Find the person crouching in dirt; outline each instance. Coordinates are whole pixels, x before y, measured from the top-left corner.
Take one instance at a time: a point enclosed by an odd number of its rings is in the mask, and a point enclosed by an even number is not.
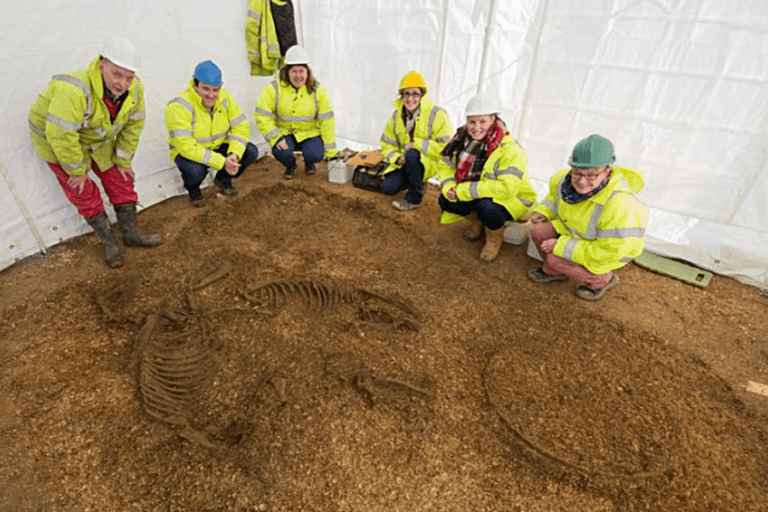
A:
[[[612,166],[616,159],[613,144],[602,136],[594,134],[576,143],[569,160],[570,168],[557,173],[550,179],[548,196],[535,209],[531,219],[533,223],[530,236],[544,257],[544,266],[529,271],[528,278],[538,283],[566,280],[569,275],[583,282],[574,291],[579,298],[592,301],[597,300],[618,283],[618,277],[613,271],[624,266],[643,251],[648,214],[648,209],[636,199],[635,194],[642,190],[644,182],[641,172]]]
[[[331,158],[337,153],[335,138],[335,120],[330,98],[325,88],[316,81],[308,64],[309,60],[307,51],[299,46],[293,46],[285,53],[284,66],[280,69],[278,79],[264,86],[260,92],[254,114],[258,128],[272,148],[273,156],[285,166],[284,179],[293,179],[297,167],[294,151],[297,147],[301,151],[304,161],[306,175],[312,175],[316,172],[315,164],[326,158]]]
[[[440,152],[451,137],[452,129],[446,113],[442,108],[435,105],[427,95],[428,88],[424,77],[416,71],[410,71],[401,79],[398,91],[400,95],[394,102],[395,110],[389,118],[380,139],[381,151],[388,166],[383,172],[385,177],[382,186],[382,192],[387,195],[393,195],[404,189],[408,190],[404,197],[392,202],[395,209],[405,212],[419,207],[425,192],[424,182],[436,175],[437,164],[441,157]]]
[[[204,196],[199,187],[206,177],[209,167],[217,170],[213,183],[225,196],[234,196],[238,193],[231,180],[239,177],[249,165],[258,159],[258,148],[250,142],[250,125],[248,119],[232,96],[222,88],[222,72],[216,64],[209,60],[199,63],[196,67],[187,89],[165,106],[165,119],[171,151],[170,156],[180,171],[192,205],[200,207],[204,205]]]
[[[463,235],[467,240],[474,241],[479,239],[485,230],[486,240],[479,258],[489,263],[496,259],[502,246],[504,226],[507,221],[519,221],[525,219],[536,202],[536,194],[528,178],[526,153],[508,133],[504,124],[499,117],[500,106],[494,98],[486,94],[478,94],[469,101],[466,108],[466,124],[460,127],[442,151],[443,159],[437,167],[442,193],[438,200],[442,210],[441,223],[448,224],[465,218],[470,221],[470,225]]]
[[[31,107],[29,114],[30,136],[36,151],[45,161],[56,177],[67,198],[103,241],[106,264],[113,269],[124,265],[119,243],[112,230],[98,187],[89,176],[89,170],[99,179],[115,211],[125,246],[153,247],[162,243],[161,236],[142,234],[137,224],[136,211],[138,196],[134,186],[135,175],[132,169],[132,162],[145,121],[145,108],[143,86],[135,76],[140,66],[140,58],[133,44],[124,38],[112,38],[107,40],[101,52],[86,69],[53,76],[47,89],[41,93]]]

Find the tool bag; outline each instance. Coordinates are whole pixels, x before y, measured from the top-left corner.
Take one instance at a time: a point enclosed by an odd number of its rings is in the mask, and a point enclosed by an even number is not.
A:
[[[354,166],[352,181],[354,186],[363,189],[381,192],[384,178],[382,172],[387,168],[388,164],[384,160],[379,149],[374,151],[361,151],[348,161],[347,165]]]
[[[352,181],[354,186],[360,188],[380,192],[382,191],[382,184],[384,180],[384,176],[382,173],[388,166],[387,162],[383,161],[371,167],[360,165],[354,168]]]

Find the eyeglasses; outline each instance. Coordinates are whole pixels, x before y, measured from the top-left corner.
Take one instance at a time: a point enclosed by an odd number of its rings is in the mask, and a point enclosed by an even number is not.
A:
[[[575,172],[572,168],[570,172],[572,182],[573,181],[578,181],[583,179],[591,183],[596,181],[605,173],[607,169],[595,174],[588,174]]]
[[[403,95],[403,97],[420,97],[423,95],[419,92],[405,92],[401,95]]]

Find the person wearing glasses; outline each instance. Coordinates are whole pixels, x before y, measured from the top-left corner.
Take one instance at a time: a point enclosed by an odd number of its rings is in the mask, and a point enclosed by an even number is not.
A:
[[[383,172],[382,192],[387,195],[394,195],[404,189],[408,192],[403,197],[392,202],[394,209],[404,212],[420,207],[425,190],[423,183],[436,174],[437,164],[441,157],[440,153],[450,137],[452,129],[446,113],[443,109],[435,105],[427,95],[428,88],[424,77],[416,71],[410,71],[401,80],[398,90],[399,96],[394,103],[395,110],[389,118],[380,139],[381,152],[388,165]]]
[[[527,155],[520,145],[511,137],[499,115],[501,109],[500,102],[493,96],[481,93],[470,99],[465,110],[466,124],[459,128],[443,150],[443,158],[438,167],[441,191],[439,203],[442,210],[441,223],[448,224],[467,218],[471,224],[462,236],[469,241],[479,240],[485,230],[485,244],[479,257],[482,261],[491,262],[496,259],[502,246],[505,222],[525,220],[536,202],[536,194],[529,180],[527,170]]]
[[[645,186],[641,172],[625,168],[612,166],[616,159],[613,143],[596,133],[576,143],[569,160],[570,169],[560,171],[550,179],[548,196],[533,210],[531,236],[544,260],[544,265],[529,272],[528,277],[538,284],[565,280],[570,276],[582,282],[574,291],[579,298],[591,301],[598,300],[619,282],[615,272],[643,252],[648,210],[635,196]]]

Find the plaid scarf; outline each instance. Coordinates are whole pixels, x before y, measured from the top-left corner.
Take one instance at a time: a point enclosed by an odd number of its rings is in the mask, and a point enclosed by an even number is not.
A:
[[[478,181],[482,174],[482,170],[489,156],[496,148],[507,133],[504,123],[499,119],[490,128],[485,138],[481,141],[475,141],[469,135],[465,125],[459,128],[456,133],[442,151],[441,155],[454,159],[456,163],[456,169],[455,176],[457,184],[466,179],[470,181]]]
[[[413,114],[409,116],[407,108],[403,106],[401,114],[402,119],[406,130],[409,134],[410,138],[409,142],[413,142],[414,138],[416,121],[420,111],[420,106],[414,110]]]

